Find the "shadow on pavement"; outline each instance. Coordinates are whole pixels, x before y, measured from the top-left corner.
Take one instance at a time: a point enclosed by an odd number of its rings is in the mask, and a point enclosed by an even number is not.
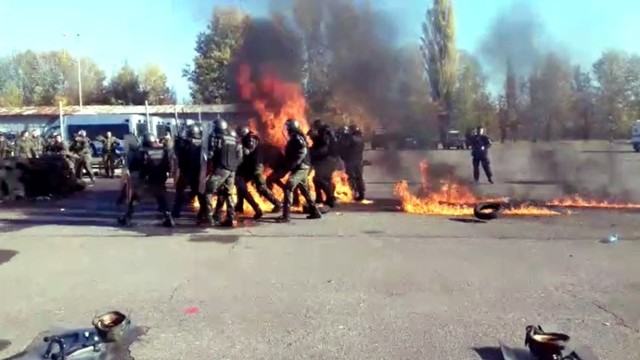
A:
[[[450,221],[458,222],[462,223],[479,224],[486,224],[488,221],[472,218],[463,218],[459,217],[461,218],[449,218]]]
[[[581,152],[586,154],[590,153],[631,153],[636,152],[633,150],[584,150]]]
[[[30,200],[9,204],[3,204],[0,210],[0,233],[13,232],[36,226],[47,225],[76,226],[88,226],[114,228],[120,228],[116,223],[116,219],[124,213],[124,207],[116,204],[118,194],[119,179],[98,179],[96,186],[67,198],[43,200]],[[136,211],[133,218],[133,226],[122,229],[139,233],[145,236],[169,236],[179,234],[205,234],[209,229],[222,230],[233,230],[233,228],[209,227],[196,225],[196,211],[192,208],[185,208],[181,218],[176,219],[176,228],[164,228],[159,225],[161,221],[154,199],[143,199]],[[354,203],[341,204],[330,212],[398,212],[398,200],[388,199],[372,199],[372,204]],[[253,227],[268,223],[275,223],[279,214],[265,214],[265,218],[255,221],[249,216],[245,217],[241,216],[235,229],[240,228]],[[294,214],[297,221],[300,214]],[[174,197],[170,192],[170,198]]]
[[[531,360],[530,352],[522,349],[510,349],[510,356],[505,357],[500,347],[476,347],[472,349],[478,354],[478,356],[483,360]]]
[[[8,348],[12,343],[12,342],[7,340],[1,339],[0,340],[0,352],[1,352]]]
[[[18,252],[13,250],[4,250],[0,249],[0,265],[2,265],[10,261],[14,256],[18,254]],[[1,341],[0,343],[1,345]]]

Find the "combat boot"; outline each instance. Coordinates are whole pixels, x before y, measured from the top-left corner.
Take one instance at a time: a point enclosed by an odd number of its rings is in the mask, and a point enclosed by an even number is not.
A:
[[[322,215],[318,207],[319,206],[311,206],[311,207],[308,217],[307,215],[307,219],[318,219],[322,218]]]
[[[169,228],[171,228],[175,227],[175,223],[174,220],[169,212],[165,212],[164,215],[164,220],[162,224],[162,226]]]
[[[278,213],[282,211],[282,204],[279,202],[275,202],[274,205],[273,209],[269,212],[274,213]]]
[[[264,214],[263,215],[263,211],[259,208],[257,208],[253,217],[254,220],[258,220],[262,218]]]
[[[122,216],[117,219],[117,223],[119,226],[123,226],[127,227],[131,226],[131,217],[126,215]]]

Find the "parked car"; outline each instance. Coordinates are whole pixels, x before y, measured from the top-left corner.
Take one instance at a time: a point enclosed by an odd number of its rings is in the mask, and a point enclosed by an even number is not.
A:
[[[427,142],[415,136],[397,133],[388,132],[384,130],[378,130],[374,132],[371,142],[371,146],[372,150],[393,148],[400,149],[422,149],[427,147]]]
[[[452,130],[447,133],[445,141],[442,145],[442,148],[450,150],[453,149],[463,150],[468,148],[468,145],[465,136],[456,130]]]

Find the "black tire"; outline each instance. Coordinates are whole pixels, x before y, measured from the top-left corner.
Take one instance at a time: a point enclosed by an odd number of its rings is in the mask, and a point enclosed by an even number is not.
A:
[[[481,220],[493,220],[498,218],[500,214],[503,209],[503,204],[496,202],[489,202],[485,203],[481,203],[477,204],[474,208],[474,216]]]

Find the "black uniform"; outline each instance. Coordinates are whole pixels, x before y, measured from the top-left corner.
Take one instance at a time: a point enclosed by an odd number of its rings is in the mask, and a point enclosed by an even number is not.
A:
[[[205,209],[206,220],[212,225],[219,220],[223,204],[226,204],[226,219],[218,224],[224,226],[233,226],[235,218],[235,205],[232,200],[231,191],[234,187],[234,181],[235,173],[242,160],[242,150],[237,141],[236,137],[231,135],[228,130],[226,122],[222,120],[217,120],[214,124],[214,134],[210,137],[209,148],[209,158],[213,171],[211,176],[206,180],[205,201],[200,201],[200,206]],[[211,210],[211,202],[215,194],[218,197],[215,212]]]
[[[309,153],[309,149],[305,135],[300,131],[298,123],[294,120],[289,119],[286,123],[287,131],[289,135],[289,139],[285,147],[285,157],[287,165],[286,167],[289,171],[289,177],[285,189],[283,208],[283,213],[279,220],[281,222],[289,222],[294,190],[299,187],[300,192],[307,205],[306,209],[309,214],[308,218],[313,219],[321,218],[321,214],[315,202],[310,195],[308,184],[308,176],[311,169],[311,159]]]
[[[262,217],[263,213],[258,204],[248,190],[248,183],[253,182],[257,192],[274,206],[272,212],[280,212],[282,205],[267,187],[265,178],[263,173],[264,169],[262,154],[262,150],[258,136],[251,132],[247,132],[241,139],[243,158],[241,163],[236,172],[236,182],[237,196],[236,211],[242,212],[245,198],[255,213],[254,218],[258,219]]]
[[[478,183],[480,174],[479,167],[481,165],[489,182],[493,183],[492,174],[489,157],[488,156],[488,150],[491,146],[491,141],[487,135],[478,132],[471,137],[471,149],[473,172],[474,181]]]
[[[137,205],[143,195],[149,195],[155,198],[157,202],[158,208],[164,216],[163,226],[168,227],[173,227],[174,223],[169,210],[166,188],[166,183],[168,175],[171,170],[171,156],[170,152],[157,142],[149,143],[149,141],[144,141],[141,149],[136,152],[131,158],[129,165],[129,170],[131,174],[131,191],[132,195],[127,207],[126,214],[117,220],[122,225],[129,225]]]
[[[200,128],[196,125],[192,125],[181,134],[176,140],[174,148],[177,159],[179,174],[175,187],[176,192],[174,205],[172,211],[172,216],[176,218],[180,217],[183,206],[189,200],[185,192],[188,186],[191,192],[190,200],[198,195],[200,201],[203,194],[199,194],[199,183],[200,169],[201,165],[200,160],[202,148],[202,133]],[[199,218],[203,218],[205,211],[201,205],[199,214]]]
[[[310,150],[310,155],[311,163],[315,171],[313,182],[315,190],[315,199],[316,203],[323,203],[331,207],[336,206],[335,187],[332,181],[333,174],[336,169],[337,160],[335,156],[336,142],[335,134],[329,125],[318,123],[313,123],[317,128],[309,133],[312,143]]]
[[[346,172],[350,186],[355,195],[355,200],[360,201],[364,200],[366,190],[363,175],[364,148],[365,146],[362,132],[356,127],[351,127],[347,133],[343,137],[341,143],[341,156],[344,162]]]

